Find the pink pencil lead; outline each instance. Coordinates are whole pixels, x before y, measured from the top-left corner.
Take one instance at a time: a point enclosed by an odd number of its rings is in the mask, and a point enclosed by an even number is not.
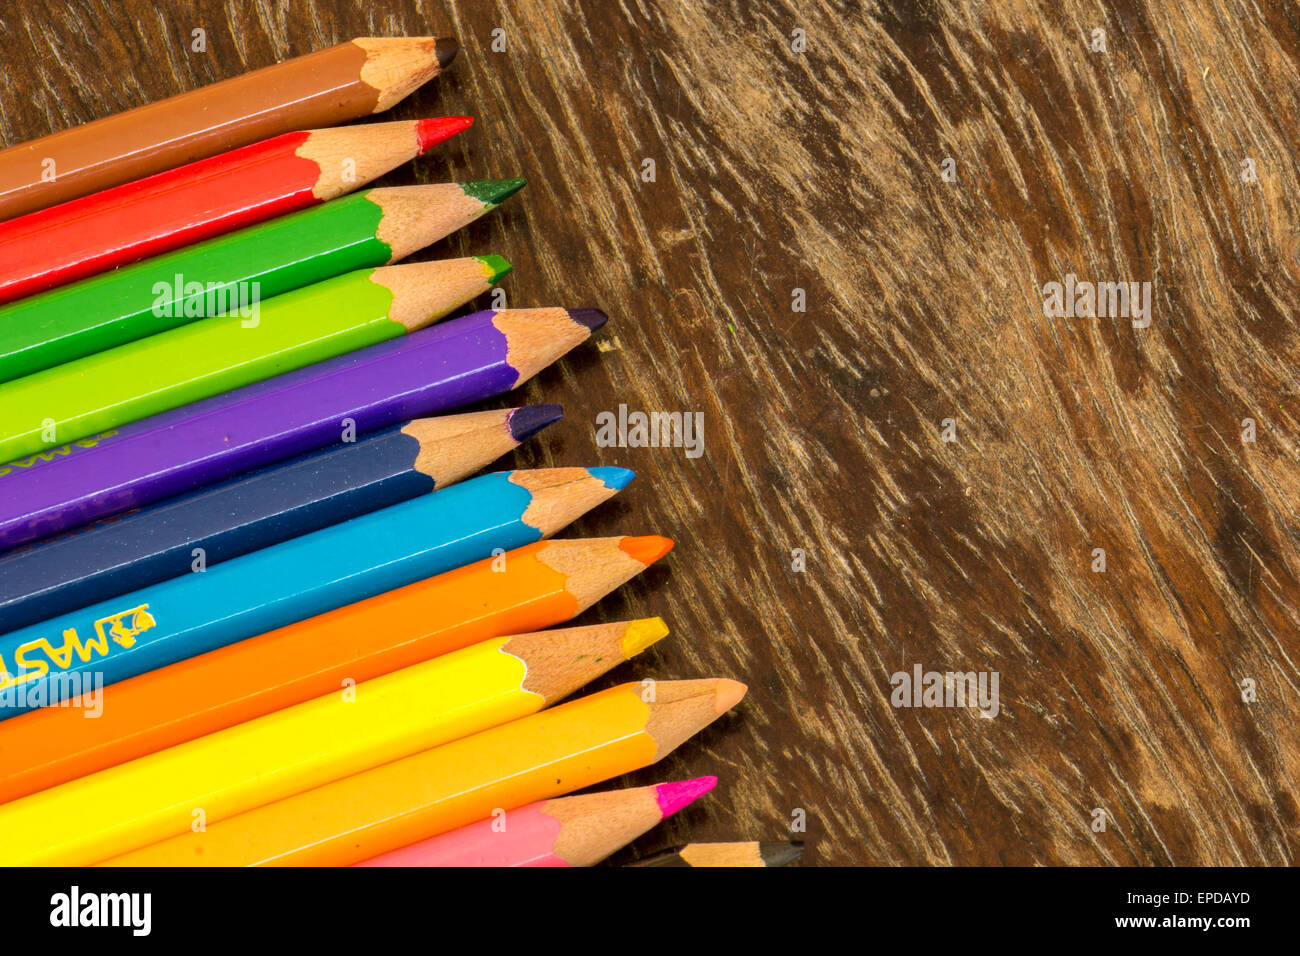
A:
[[[699,798],[713,790],[717,782],[716,776],[705,776],[697,778],[660,784],[656,786],[656,797],[664,818],[671,816]]]

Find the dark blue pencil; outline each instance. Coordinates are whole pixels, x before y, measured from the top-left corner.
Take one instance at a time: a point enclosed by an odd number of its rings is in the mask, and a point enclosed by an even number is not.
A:
[[[515,409],[420,419],[167,500],[0,557],[0,634],[187,573],[435,490],[475,472],[561,417],[559,405],[540,405]]]

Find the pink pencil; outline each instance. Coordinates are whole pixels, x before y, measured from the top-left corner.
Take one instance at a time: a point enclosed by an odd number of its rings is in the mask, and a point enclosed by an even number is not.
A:
[[[591,866],[713,789],[718,778],[707,776],[678,782],[541,801],[482,820],[355,865],[366,866],[493,867],[537,866]]]

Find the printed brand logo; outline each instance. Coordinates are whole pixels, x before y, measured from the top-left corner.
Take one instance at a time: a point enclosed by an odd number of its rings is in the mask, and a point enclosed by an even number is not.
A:
[[[12,687],[45,677],[52,669],[65,670],[73,666],[74,660],[85,663],[97,654],[101,657],[107,657],[111,650],[110,641],[127,651],[134,646],[137,636],[157,626],[148,609],[147,603],[93,621],[95,637],[83,643],[75,627],[63,630],[63,643],[56,648],[45,636],[19,645],[14,651],[17,677],[12,675],[0,653],[0,693]]]
[[[107,636],[122,647],[128,649],[134,646],[136,636],[155,627],[157,623],[148,612],[148,604],[143,604],[138,607],[97,620],[94,626],[101,639]]]
[[[130,927],[134,936],[148,936],[151,931],[152,896],[149,892],[97,893],[82,893],[77,885],[73,885],[68,893],[56,893],[51,898],[50,925],[56,927]]]
[[[1074,273],[1065,275],[1065,282],[1048,282],[1041,288],[1044,316],[1048,318],[1129,318],[1133,328],[1145,328],[1150,325],[1151,315],[1152,283],[1148,281],[1094,282],[1076,280]]]
[[[916,663],[911,673],[902,671],[892,674],[890,682],[894,689],[891,695],[891,704],[896,708],[964,708],[977,706],[982,716],[988,718],[996,717],[1000,710],[998,672],[949,672],[923,671],[922,665]]]
[[[619,404],[617,414],[605,410],[597,414],[595,421],[597,427],[596,442],[598,447],[640,448],[645,447],[675,447],[685,449],[686,458],[699,458],[704,452],[704,412],[696,412],[628,411],[626,404]]]

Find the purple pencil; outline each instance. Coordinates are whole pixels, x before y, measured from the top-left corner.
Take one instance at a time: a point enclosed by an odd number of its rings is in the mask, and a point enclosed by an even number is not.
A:
[[[256,468],[392,424],[437,413],[510,391],[586,339],[607,317],[599,309],[548,309],[483,311],[153,417],[112,432],[0,466],[0,551]]]

